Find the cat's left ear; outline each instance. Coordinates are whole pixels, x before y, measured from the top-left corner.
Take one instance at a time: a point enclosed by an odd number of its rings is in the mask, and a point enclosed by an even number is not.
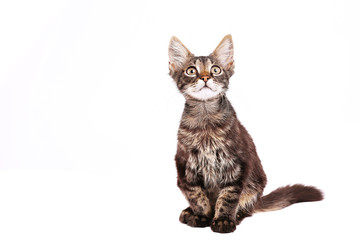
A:
[[[233,56],[234,54],[232,37],[230,34],[225,36],[216,48],[211,55],[215,56],[215,57],[219,62],[222,67],[227,70],[233,69],[234,67],[234,63]]]
[[[184,65],[190,58],[193,54],[183,45],[179,39],[174,36],[173,36],[170,41],[169,46],[169,68],[171,72],[182,70],[184,66]]]

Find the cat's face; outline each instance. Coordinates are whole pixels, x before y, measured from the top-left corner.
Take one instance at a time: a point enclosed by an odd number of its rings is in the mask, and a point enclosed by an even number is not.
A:
[[[191,98],[204,101],[215,98],[223,94],[228,89],[229,79],[234,72],[233,49],[233,45],[231,35],[224,36],[224,38],[213,52],[208,56],[194,56],[175,36],[170,40],[169,49],[169,64],[170,74],[175,81],[180,92],[187,98]]]

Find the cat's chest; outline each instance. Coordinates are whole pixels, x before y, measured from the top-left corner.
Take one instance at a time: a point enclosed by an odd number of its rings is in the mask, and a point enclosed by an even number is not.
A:
[[[225,149],[231,140],[227,138],[228,132],[231,130],[229,124],[224,127],[220,128],[213,127],[201,128],[197,128],[193,129],[186,127],[180,127],[178,133],[178,139],[180,143],[190,150],[197,150],[201,151],[201,154],[206,155],[213,154],[218,149]]]
[[[189,156],[186,173],[187,177],[189,181],[196,181],[201,180],[205,187],[213,187],[232,182],[236,180],[240,175],[240,165],[238,165],[233,157],[227,154],[226,150],[216,149],[212,149],[207,149],[192,151]]]
[[[231,129],[231,124],[225,124],[221,127],[210,127],[209,125],[205,128],[192,129],[186,126],[179,128],[178,137],[179,143],[187,150],[184,150],[190,154],[187,160],[186,177],[189,182],[196,182],[200,180],[207,187],[213,187],[228,183],[237,180],[240,175],[240,166],[236,161],[236,157],[230,153],[229,145],[232,145],[232,141],[228,136]]]

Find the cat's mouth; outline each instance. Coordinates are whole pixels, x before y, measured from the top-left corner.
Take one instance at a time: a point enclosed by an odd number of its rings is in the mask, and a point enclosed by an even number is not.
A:
[[[205,100],[215,97],[221,92],[221,89],[220,89],[215,86],[211,84],[204,84],[201,86],[196,87],[198,88],[193,88],[189,89],[188,94],[196,99]]]
[[[208,90],[215,91],[213,89],[206,85],[204,86],[198,90],[198,92],[204,90]]]

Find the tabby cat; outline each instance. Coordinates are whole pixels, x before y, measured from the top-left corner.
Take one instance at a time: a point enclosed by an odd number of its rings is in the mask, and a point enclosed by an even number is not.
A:
[[[192,227],[205,227],[210,226],[214,232],[225,233],[233,232],[241,221],[254,213],[277,210],[299,202],[318,201],[323,199],[322,193],[314,187],[297,184],[292,186],[282,187],[265,196],[262,196],[267,180],[251,136],[238,120],[235,111],[226,96],[230,77],[234,74],[233,43],[231,35],[227,35],[209,56],[195,56],[175,37],[171,38],[169,46],[169,63],[170,75],[174,80],[179,90],[186,99],[185,105],[178,132],[177,152],[175,157],[178,176],[178,185],[188,201],[190,206],[182,211],[179,221]]]

